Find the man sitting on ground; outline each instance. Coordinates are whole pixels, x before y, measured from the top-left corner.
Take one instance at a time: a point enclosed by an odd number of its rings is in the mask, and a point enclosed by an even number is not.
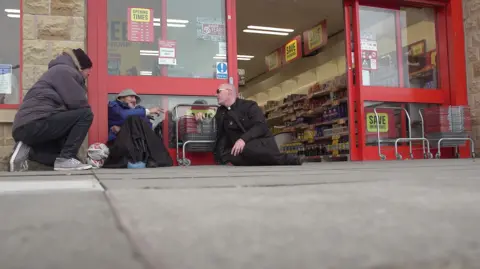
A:
[[[10,171],[23,171],[28,170],[28,159],[44,165],[53,166],[55,170],[83,170],[90,169],[91,165],[83,164],[77,159],[77,155],[92,123],[94,117],[87,100],[85,82],[90,73],[92,62],[82,49],[76,49],[65,51],[49,63],[48,69],[26,94],[14,120],[12,135],[16,143],[10,162]]]
[[[217,91],[217,99],[220,106],[215,116],[217,128],[217,136],[215,150],[215,156],[218,163],[225,164],[229,163],[236,166],[275,165],[302,165],[302,160],[297,157],[280,153],[274,138],[267,125],[265,117],[256,102],[248,100],[238,99],[236,91],[234,86],[230,84],[222,84]]]
[[[120,131],[121,127],[125,122],[129,116],[137,116],[147,123],[151,127],[150,117],[157,115],[157,116],[164,112],[161,108],[157,107],[147,109],[139,105],[141,98],[131,89],[127,89],[118,94],[116,101],[110,101],[108,105],[108,111],[109,143],[116,139],[116,134]]]
[[[139,105],[141,101],[140,97],[131,89],[126,89],[120,93],[115,101],[110,101],[108,105],[108,116],[109,138],[108,144],[110,153],[103,166],[105,168],[118,168],[163,167],[173,165],[173,162],[164,144],[160,134],[156,133],[152,130],[152,125],[149,118],[164,112],[161,108],[158,107],[147,109]]]

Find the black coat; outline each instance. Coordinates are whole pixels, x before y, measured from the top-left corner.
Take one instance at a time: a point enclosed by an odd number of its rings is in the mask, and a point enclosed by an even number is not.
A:
[[[260,163],[266,165],[279,163],[276,161],[268,161],[268,163],[261,162],[260,157],[265,159],[265,155],[268,155],[276,160],[284,158],[281,156],[272,134],[268,127],[265,116],[256,102],[248,100],[237,99],[235,103],[230,110],[222,106],[218,109],[215,117],[217,129],[217,133],[214,153],[217,163],[226,163],[224,156],[228,155],[237,139],[241,138],[246,144],[244,154],[252,156],[244,156],[244,159],[249,159],[250,163]],[[240,161],[246,165],[253,165]]]
[[[147,167],[161,167],[172,166],[173,162],[162,140],[161,136],[156,134],[144,120],[139,117],[134,116],[130,116],[122,126],[120,132],[117,134],[117,138],[109,145],[110,153],[103,167],[106,168],[127,168],[129,162],[134,163],[141,162],[145,162]]]

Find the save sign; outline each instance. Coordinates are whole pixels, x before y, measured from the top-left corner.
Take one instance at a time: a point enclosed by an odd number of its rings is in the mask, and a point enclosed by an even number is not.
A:
[[[377,113],[378,115],[378,126],[377,123],[377,118],[375,114],[376,113],[367,113],[367,131],[370,132],[377,132],[378,129],[381,133],[387,133],[389,130],[389,115],[386,113]]]

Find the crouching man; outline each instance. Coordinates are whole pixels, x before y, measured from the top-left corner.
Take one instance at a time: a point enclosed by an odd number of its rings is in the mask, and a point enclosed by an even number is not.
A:
[[[141,99],[132,89],[127,89],[119,93],[115,101],[110,101],[108,105],[108,116],[109,138],[108,144],[110,153],[103,166],[104,168],[153,167],[159,167],[172,166],[173,162],[164,144],[160,135],[155,133],[152,129],[150,118],[158,116],[165,111],[158,107],[147,109],[139,105]]]
[[[280,153],[277,145],[268,127],[263,113],[255,101],[238,99],[236,91],[233,85],[229,84],[222,84],[217,91],[217,97],[220,107],[217,111],[215,117],[217,128],[217,136],[215,150],[215,156],[218,163],[225,164],[229,163],[236,166],[277,165],[301,165],[303,161],[295,156]]]
[[[54,170],[82,170],[91,169],[90,165],[84,164],[77,159],[77,155],[92,123],[94,116],[88,103],[85,82],[90,73],[92,62],[82,49],[76,49],[65,51],[49,63],[48,69],[32,87],[27,93],[14,119],[12,135],[16,143],[10,162],[10,171],[23,171],[28,170],[28,160],[34,161],[41,164],[54,167]]]

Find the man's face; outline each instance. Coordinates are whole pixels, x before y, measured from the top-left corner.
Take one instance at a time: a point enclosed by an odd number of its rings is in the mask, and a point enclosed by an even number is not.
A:
[[[223,105],[224,105],[227,100],[228,100],[230,95],[230,91],[227,89],[218,88],[216,96],[217,96],[217,100],[218,104]]]
[[[125,103],[131,108],[135,108],[136,106],[136,97],[134,96],[127,96],[120,99],[120,100]]]
[[[84,78],[87,79],[89,76],[91,72],[91,70],[92,69],[88,68],[81,71],[81,72]]]

